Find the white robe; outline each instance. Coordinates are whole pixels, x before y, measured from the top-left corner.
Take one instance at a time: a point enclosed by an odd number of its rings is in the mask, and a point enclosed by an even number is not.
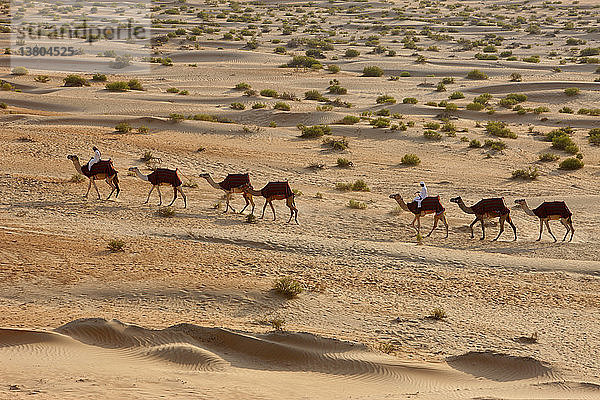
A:
[[[415,200],[418,204],[418,206],[420,209],[422,200],[426,198],[428,196],[427,189],[425,185],[423,185],[419,194],[415,197],[414,202]]]
[[[94,157],[92,157],[88,163],[88,170],[91,171],[92,166],[100,161],[101,157],[100,151],[96,149],[95,151],[94,149]]]

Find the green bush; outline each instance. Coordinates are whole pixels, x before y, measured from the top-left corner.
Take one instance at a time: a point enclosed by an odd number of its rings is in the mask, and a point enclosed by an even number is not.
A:
[[[327,66],[327,71],[333,74],[339,73],[341,70],[341,69],[338,65],[332,64],[331,64]]]
[[[425,130],[423,134],[424,137],[429,140],[441,140],[442,138],[442,134],[436,131],[430,130]]]
[[[115,127],[116,132],[121,133],[128,133],[132,131],[132,126],[125,122],[124,122],[117,124]]]
[[[377,66],[367,66],[363,68],[363,76],[368,77],[379,77],[383,75],[384,73],[383,69]]]
[[[371,121],[371,125],[375,128],[385,128],[389,127],[391,123],[390,119],[383,117],[379,117],[372,120]]]
[[[314,58],[307,56],[294,56],[286,65],[293,68],[321,68],[322,66],[320,62]]]
[[[500,151],[505,150],[507,146],[506,143],[501,140],[488,140],[490,139],[486,140],[485,139],[484,146],[496,151]]]
[[[472,111],[480,111],[484,109],[485,107],[483,104],[474,102],[472,103],[467,104],[466,109]]]
[[[482,146],[479,140],[475,139],[472,139],[469,144],[469,147],[472,148],[481,148]]]
[[[440,129],[440,124],[436,122],[428,122],[424,124],[424,128],[433,130],[437,130]]]
[[[591,129],[588,134],[589,136],[589,140],[590,144],[595,145],[600,145],[600,128],[593,128],[595,129]]]
[[[513,132],[508,128],[506,123],[497,121],[489,121],[486,125],[486,132],[494,136],[505,138],[510,138],[515,139],[517,138],[517,134]]]
[[[403,165],[414,166],[419,165],[421,162],[420,158],[415,154],[406,154],[402,157],[401,162]]]
[[[466,77],[467,79],[476,80],[484,80],[488,79],[488,76],[483,72],[479,70],[476,69],[469,72]]]
[[[266,97],[278,98],[278,93],[276,90],[272,89],[264,89],[260,91],[260,95]]]
[[[258,102],[260,103],[255,103],[252,105],[252,109],[259,109],[266,108],[266,104],[264,103],[262,103]]]
[[[349,199],[348,207],[354,209],[366,209],[367,207],[366,203],[354,200],[355,199],[351,199],[350,201]]]
[[[235,90],[241,90],[239,91],[251,89],[251,85],[245,82],[241,82],[237,84],[236,83],[235,88],[234,86]]]
[[[449,99],[455,100],[457,99],[461,99],[465,98],[464,94],[462,92],[456,91],[457,92],[453,92],[449,97]]]
[[[356,116],[350,115],[346,115],[340,122],[345,125],[352,125],[358,123],[360,120],[360,118]]]
[[[568,88],[564,90],[564,93],[568,96],[575,96],[579,94],[580,93],[580,89],[578,88],[572,87],[574,88]]]
[[[560,158],[558,155],[551,153],[544,153],[539,155],[539,160],[543,162],[551,162],[556,161]]]
[[[360,179],[358,180],[357,180],[353,183],[336,183],[336,188],[337,190],[346,191],[357,191],[368,192],[371,190],[370,189],[364,180]]]
[[[323,145],[324,145],[333,149],[334,150],[341,151],[345,150],[349,147],[349,143],[346,137],[342,137],[344,138],[336,138],[338,139],[331,138],[327,138],[323,139]]]
[[[565,134],[566,135],[555,136],[552,140],[552,147],[556,149],[563,150],[571,154],[575,154],[579,152],[579,148],[571,138],[571,137]]]
[[[403,104],[417,104],[418,102],[418,100],[416,98],[412,97],[408,97],[403,99]]]
[[[310,100],[323,101],[328,100],[317,90],[310,90],[306,92],[305,93],[304,97],[306,100]]]
[[[129,86],[128,86],[127,82],[121,81],[115,81],[117,82],[113,82],[106,84],[106,89],[110,91],[119,91],[123,92],[129,90]]]
[[[275,102],[274,109],[275,109],[283,111],[290,111],[291,109],[290,105],[284,102],[277,102],[276,104]]]
[[[34,80],[35,82],[46,83],[50,81],[50,77],[47,75],[39,75],[34,78]]]
[[[76,87],[89,86],[89,82],[86,79],[79,75],[74,74],[70,74],[72,75],[69,75],[63,79],[65,88],[66,87]]]
[[[357,57],[361,54],[360,53],[358,50],[352,49],[347,49],[344,54],[344,57],[348,58],[352,58]]]
[[[338,158],[337,161],[337,166],[341,168],[348,168],[353,166],[353,163],[349,160],[345,158]]]
[[[185,118],[183,114],[176,113],[172,113],[170,114],[169,115],[169,120],[173,122],[180,122],[184,120]]]
[[[376,102],[378,104],[394,104],[396,103],[396,99],[392,96],[388,95],[381,95],[377,97]]]
[[[235,102],[230,104],[230,108],[236,110],[243,110],[245,109],[245,105],[243,103]]]
[[[113,252],[119,252],[124,251],[125,247],[125,243],[123,240],[119,239],[113,239],[109,241],[107,246],[110,251]]]
[[[331,128],[326,125],[322,125],[308,126],[300,125],[299,128],[302,132],[300,136],[302,138],[316,138],[331,134]]]
[[[559,110],[559,113],[564,113],[573,114],[574,112],[575,111],[571,108],[567,106],[565,106]]]
[[[26,67],[19,66],[12,69],[12,74],[15,75],[20,76],[27,75],[29,72]]]
[[[273,289],[278,293],[289,299],[296,297],[303,292],[303,288],[301,283],[297,280],[293,278],[289,277],[285,277],[280,279],[279,279],[274,282]]]
[[[130,90],[135,90],[142,91],[144,90],[142,85],[140,81],[137,79],[132,79],[128,81],[127,84]]]
[[[512,172],[512,178],[514,179],[531,180],[536,180],[539,175],[539,171],[537,167],[533,169],[529,166],[527,170],[521,169],[516,170]]]
[[[565,170],[574,170],[578,169],[583,168],[584,164],[580,159],[573,157],[569,158],[567,158],[564,160],[559,164],[559,168]]]

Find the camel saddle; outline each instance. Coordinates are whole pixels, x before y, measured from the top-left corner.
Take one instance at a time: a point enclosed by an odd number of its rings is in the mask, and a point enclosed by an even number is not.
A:
[[[174,187],[182,186],[182,182],[178,175],[176,170],[174,170],[163,168],[158,168],[148,175],[149,182],[153,185],[158,185],[162,182],[167,182]]]
[[[250,185],[250,181],[249,174],[245,173],[246,174],[228,174],[226,178],[218,185],[224,190],[229,191],[235,188],[238,188],[247,184]]]
[[[101,160],[92,166],[91,171],[88,169],[88,165],[87,163],[81,167],[82,173],[87,177],[89,177],[100,174],[105,174],[108,176],[112,176],[118,173],[114,168],[112,160],[108,160]]]
[[[445,211],[445,208],[440,204],[439,196],[431,197],[427,197],[421,201],[421,208],[419,209],[417,201],[414,201],[407,204],[407,206],[412,213],[417,214],[421,212],[433,212],[436,214],[438,214]]]
[[[283,196],[286,198],[293,197],[294,194],[288,182],[287,181],[283,182],[269,182],[265,187],[261,189],[261,195],[266,198],[274,196]]]
[[[572,214],[564,201],[554,201],[552,202],[545,202],[536,208],[532,210],[535,215],[540,218],[547,218],[553,215],[558,215],[562,218],[568,219]]]
[[[503,198],[490,198],[486,199],[483,199],[471,207],[475,214],[481,215],[482,214],[497,215],[497,216],[509,214],[510,211],[505,204]]]

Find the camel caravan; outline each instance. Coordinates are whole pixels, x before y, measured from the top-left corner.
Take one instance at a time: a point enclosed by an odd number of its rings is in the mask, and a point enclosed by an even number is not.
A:
[[[200,177],[206,179],[209,185],[225,192],[226,206],[224,214],[230,209],[235,213],[235,209],[231,206],[230,201],[233,194],[242,194],[246,204],[239,213],[243,213],[250,204],[252,206],[249,214],[254,215],[255,205],[253,197],[258,196],[263,197],[265,201],[260,219],[264,218],[266,207],[270,206],[273,213],[273,221],[276,221],[276,213],[272,201],[284,199],[290,211],[289,223],[293,220],[298,224],[298,210],[295,203],[295,195],[287,181],[273,181],[268,183],[260,190],[254,190],[248,173],[229,174],[218,184],[208,173],[201,173]],[[433,214],[433,227],[425,237],[431,236],[438,226],[440,220],[445,226],[445,238],[449,237],[449,226],[446,216],[446,209],[442,204],[439,196],[429,196],[424,182],[420,182],[421,188],[412,202],[405,202],[401,194],[391,194],[389,198],[394,199],[402,210],[412,213],[414,217],[410,225],[416,230],[418,237],[421,233],[421,218]],[[497,241],[504,231],[505,223],[509,224],[514,234],[513,242],[517,240],[517,229],[510,215],[511,211],[504,202],[504,198],[486,198],[468,207],[459,195],[449,200],[456,204],[463,212],[474,215],[475,219],[469,226],[471,238],[474,238],[474,225],[479,221],[482,232],[481,240],[485,239],[485,221],[498,218],[500,229],[493,241]],[[527,215],[537,217],[540,223],[538,242],[542,239],[544,225],[555,243],[557,239],[550,229],[549,221],[558,220],[566,229],[562,242],[568,238],[570,232],[569,242],[573,240],[574,230],[571,212],[564,201],[544,202],[533,210],[529,208],[525,199],[515,200],[516,207],[522,208]],[[94,155],[87,164],[82,166],[77,155],[68,155],[78,173],[89,179],[88,189],[83,197],[87,198],[93,184],[99,200],[101,197],[95,180],[104,180],[112,189],[107,200],[116,192],[115,199],[120,193],[118,174],[111,160],[102,160],[98,149],[94,147]],[[149,182],[152,186],[144,204],[148,203],[152,193],[156,188],[159,198],[158,206],[162,205],[162,196],[159,186],[171,186],[173,190],[173,199],[167,206],[172,206],[180,193],[186,209],[188,200],[183,190],[183,182],[179,176],[179,169],[156,168],[148,175],[142,174],[137,166],[128,168],[141,180]]]

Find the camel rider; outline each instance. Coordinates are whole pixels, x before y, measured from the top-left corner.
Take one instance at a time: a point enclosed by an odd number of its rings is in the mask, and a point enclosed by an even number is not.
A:
[[[88,171],[91,171],[92,166],[99,162],[101,159],[101,154],[98,148],[94,146],[93,148],[94,154],[94,155],[90,160],[88,163]]]
[[[420,192],[416,192],[416,196],[417,195],[414,200],[415,202],[416,200],[419,210],[421,207],[421,202],[428,196],[427,189],[427,188],[424,182],[420,182],[421,189]]]

